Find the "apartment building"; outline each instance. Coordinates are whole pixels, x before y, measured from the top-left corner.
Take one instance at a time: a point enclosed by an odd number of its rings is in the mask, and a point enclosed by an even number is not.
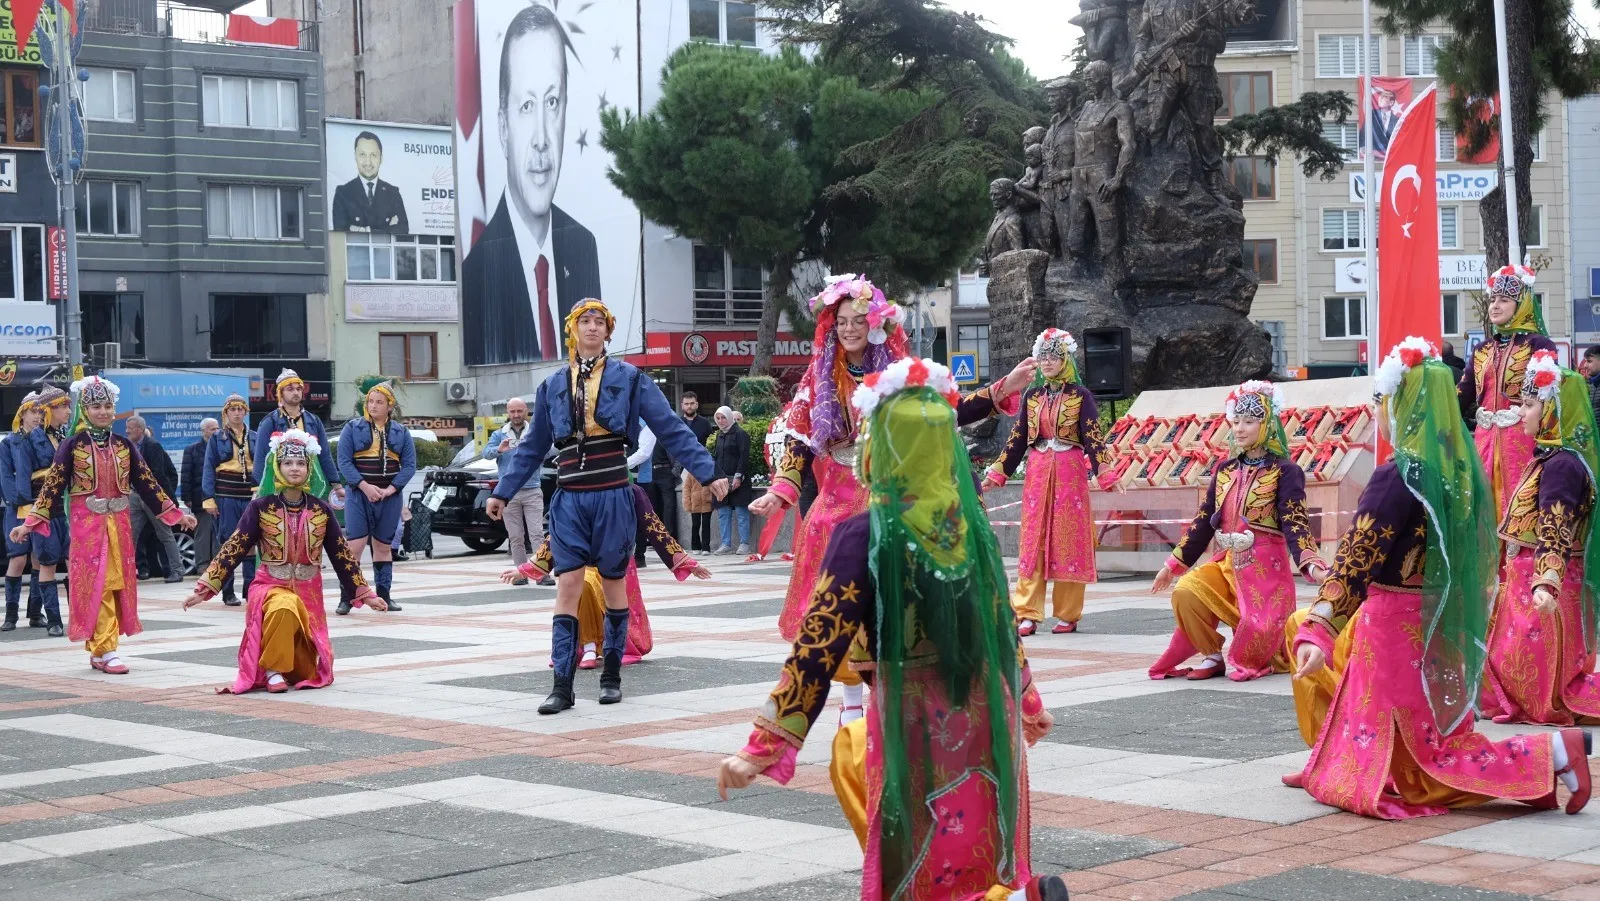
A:
[[[1331,181],[1303,175],[1294,159],[1235,158],[1230,172],[1245,201],[1245,256],[1261,279],[1251,316],[1273,335],[1279,371],[1326,377],[1346,375],[1365,362],[1369,324],[1365,301],[1365,239],[1359,132],[1353,116],[1350,123],[1326,126],[1326,135],[1351,152],[1347,168]],[[1434,53],[1440,35],[1375,35],[1367,54],[1362,53],[1361,4],[1342,0],[1261,0],[1259,19],[1230,33],[1227,50],[1217,61],[1223,103],[1218,115],[1223,119],[1292,101],[1306,92],[1342,90],[1355,97],[1364,55],[1374,76],[1408,79],[1414,96],[1435,81]],[[1462,354],[1481,334],[1481,313],[1475,312],[1473,294],[1483,283],[1482,231],[1477,201],[1498,182],[1494,163],[1457,163],[1455,136],[1445,121],[1436,125],[1440,190],[1440,298],[1444,336]],[[1536,221],[1530,254],[1545,276],[1539,283],[1550,333],[1564,347],[1572,346],[1573,308],[1566,288],[1569,224],[1565,166],[1567,137],[1562,103],[1552,99],[1543,133],[1535,137],[1536,160],[1531,177]]]

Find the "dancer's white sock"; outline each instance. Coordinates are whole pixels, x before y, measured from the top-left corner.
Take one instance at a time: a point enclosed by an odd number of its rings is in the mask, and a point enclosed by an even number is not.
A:
[[[283,683],[285,680],[282,674],[276,671],[267,670],[267,680],[268,684],[272,684]]]
[[[1570,761],[1560,732],[1550,734],[1553,757],[1553,767],[1557,772],[1569,766]],[[1563,784],[1571,791],[1577,791],[1579,783],[1576,774],[1569,770],[1559,776]]]
[[[1222,653],[1218,653],[1205,656],[1205,666],[1212,666],[1221,665],[1224,659]]]
[[[864,684],[857,684],[853,685],[843,685],[843,691],[842,702],[844,707],[862,707],[864,699]]]
[[[1008,897],[1008,901],[1026,901],[1026,889],[1014,892]]]
[[[596,654],[597,646],[595,642],[584,643],[583,652],[586,654]]]

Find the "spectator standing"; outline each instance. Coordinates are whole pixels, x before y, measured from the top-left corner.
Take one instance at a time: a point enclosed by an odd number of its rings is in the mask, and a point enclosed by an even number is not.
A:
[[[506,505],[504,517],[513,564],[519,568],[529,559],[530,547],[536,547],[542,539],[545,503],[539,485],[530,484],[518,491]],[[511,458],[510,454],[525,436],[529,425],[527,403],[519,398],[513,398],[506,404],[507,423],[491,434],[482,455],[483,459],[496,462],[499,475],[503,478]],[[526,585],[528,580],[520,574],[513,584]]]
[[[641,417],[640,424],[640,431],[636,450],[628,456],[627,462],[633,481],[648,493],[653,483],[653,455],[659,445],[653,432]],[[636,568],[641,569],[648,565],[643,550],[651,545],[648,541],[645,516],[636,517],[636,532],[634,550]]]
[[[683,510],[691,515],[690,552],[707,553],[711,552],[711,522],[712,496],[708,488],[697,481],[691,474],[684,472],[682,476],[683,494]],[[695,392],[686,391],[680,397],[680,412],[685,422],[704,445],[715,427],[709,419],[699,414],[699,401]]]
[[[136,545],[140,541],[146,522],[151,526],[161,547],[166,563],[166,583],[182,582],[184,575],[184,567],[171,526],[165,524],[136,491],[128,500],[132,534]],[[127,437],[144,461],[164,493],[170,498],[178,495],[179,475],[161,444],[150,435],[146,422],[141,416],[135,415],[126,420]]]
[[[1585,352],[1578,369],[1586,378],[1588,385],[1591,404],[1597,417],[1600,418],[1600,345],[1592,345]]]
[[[749,554],[750,515],[748,508],[751,492],[745,471],[748,467],[750,440],[739,423],[743,416],[724,405],[716,411],[715,420],[719,431],[714,455],[717,479],[727,479],[729,483],[728,495],[714,503],[718,511],[720,544],[713,553],[719,555],[733,553],[741,556]],[[738,524],[738,545],[736,549],[732,546],[734,521]]]
[[[657,442],[651,461],[652,480],[643,486],[659,518],[673,537],[677,538],[679,526],[677,487],[680,480],[680,472],[661,443]]]
[[[203,509],[202,504],[204,500],[202,485],[207,445],[220,427],[220,423],[214,418],[207,417],[201,421],[201,438],[185,449],[182,461],[180,498],[196,518],[197,523],[193,538],[196,572],[203,572],[215,554],[217,541],[214,533],[215,517]]]

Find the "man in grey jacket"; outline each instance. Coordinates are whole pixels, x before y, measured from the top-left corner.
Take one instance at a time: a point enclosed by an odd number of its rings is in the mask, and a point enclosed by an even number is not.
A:
[[[530,545],[536,548],[543,536],[543,504],[539,484],[531,483],[519,490],[505,506],[504,516],[513,564],[519,567],[528,560]],[[510,460],[510,454],[525,435],[528,427],[528,406],[521,398],[512,398],[506,406],[507,423],[491,434],[482,455],[484,459],[497,462],[499,475],[503,477]],[[519,574],[513,584],[526,585],[528,580]]]

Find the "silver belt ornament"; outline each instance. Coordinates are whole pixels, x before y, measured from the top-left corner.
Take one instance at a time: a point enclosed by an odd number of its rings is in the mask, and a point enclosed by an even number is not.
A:
[[[1253,545],[1255,538],[1253,531],[1247,530],[1239,533],[1221,532],[1216,533],[1215,539],[1219,547],[1225,550],[1237,553],[1250,549]]]
[[[1080,447],[1076,442],[1056,438],[1039,438],[1034,442],[1032,446],[1034,450],[1043,451],[1064,451]]]
[[[837,464],[848,468],[854,468],[860,454],[859,442],[851,442],[847,444],[840,444],[829,449],[828,453]]]
[[[317,575],[320,571],[320,566],[312,564],[270,562],[265,564],[268,574],[272,577],[281,581],[306,581]]]
[[[1500,411],[1490,411],[1481,407],[1476,411],[1477,425],[1482,428],[1509,428],[1520,424],[1520,406]]]
[[[91,496],[84,499],[86,505],[91,512],[100,515],[123,512],[129,510],[129,499],[127,494],[119,497],[107,498]]]

